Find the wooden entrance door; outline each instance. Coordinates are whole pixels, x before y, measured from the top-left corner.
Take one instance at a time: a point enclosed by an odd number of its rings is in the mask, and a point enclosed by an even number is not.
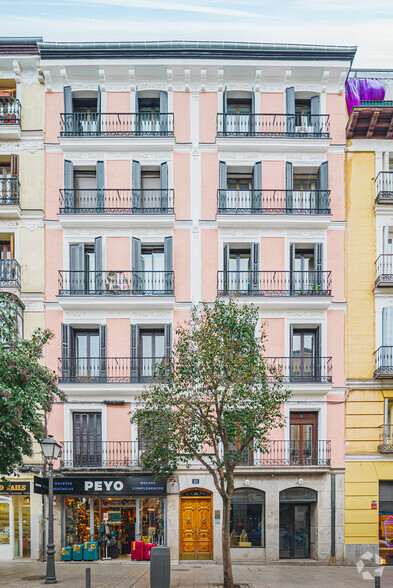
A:
[[[181,496],[180,503],[180,559],[185,560],[193,560],[212,559],[213,555],[212,500],[210,493],[196,490],[197,491],[187,491]],[[190,494],[206,494],[193,496]]]

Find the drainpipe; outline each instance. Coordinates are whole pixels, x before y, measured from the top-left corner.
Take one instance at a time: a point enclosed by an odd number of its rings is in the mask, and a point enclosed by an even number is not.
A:
[[[335,474],[332,473],[331,476],[331,548],[330,565],[336,565],[336,493],[335,478]]]

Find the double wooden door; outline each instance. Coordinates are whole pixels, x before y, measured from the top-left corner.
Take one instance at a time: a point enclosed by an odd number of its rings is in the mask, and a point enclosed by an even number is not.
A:
[[[212,500],[211,496],[181,496],[180,501],[180,559],[185,560],[200,560],[204,559],[208,560],[213,558],[213,540],[212,517]]]

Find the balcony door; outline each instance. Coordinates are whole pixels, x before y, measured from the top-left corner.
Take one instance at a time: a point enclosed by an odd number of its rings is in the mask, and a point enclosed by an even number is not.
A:
[[[240,135],[249,134],[251,129],[251,121],[252,105],[251,100],[237,100],[233,99],[233,100],[228,99],[226,111],[226,132],[231,133],[235,133]]]
[[[73,412],[73,463],[74,467],[100,467],[102,462],[102,439],[101,416],[101,412]]]
[[[142,378],[148,378],[153,376],[156,363],[159,363],[163,361],[165,354],[165,343],[164,330],[140,330],[140,347],[142,355],[140,369],[140,374]]]
[[[315,329],[297,329],[293,328],[291,335],[290,382],[316,382],[320,377],[320,360],[319,345],[320,333],[319,328]]]
[[[316,453],[317,427],[317,413],[302,413],[290,412],[290,461],[291,465],[313,465],[317,456]]]
[[[83,331],[75,330],[74,335],[75,361],[75,375],[78,380],[94,381],[99,379],[100,374],[100,339],[98,330],[87,330]]]
[[[102,293],[103,289],[102,272],[102,236],[95,239],[94,244],[79,243],[79,244],[70,245],[70,259],[69,288],[67,288],[66,277],[64,280],[63,288],[75,294]]]
[[[252,178],[251,174],[228,174],[227,183],[226,204],[226,208],[238,210],[246,209],[247,210],[252,209]]]
[[[228,290],[233,291],[243,291],[248,292],[251,288],[251,253],[250,249],[233,249],[231,248],[229,252],[228,267]]]

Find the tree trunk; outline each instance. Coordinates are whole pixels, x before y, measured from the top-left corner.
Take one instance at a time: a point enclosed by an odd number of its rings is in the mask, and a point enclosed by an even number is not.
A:
[[[223,568],[223,582],[224,588],[234,588],[233,578],[231,557],[230,546],[230,498],[223,498],[223,508],[222,531],[222,546]]]

